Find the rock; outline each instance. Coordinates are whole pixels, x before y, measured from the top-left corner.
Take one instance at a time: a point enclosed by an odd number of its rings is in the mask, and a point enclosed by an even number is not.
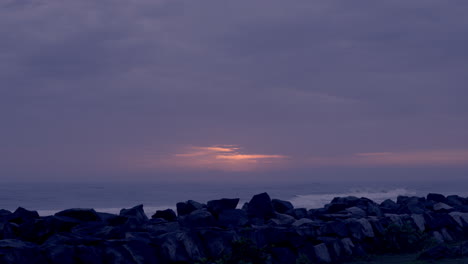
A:
[[[467,228],[468,226],[468,213],[456,212],[455,212],[448,213],[456,223],[462,228]]]
[[[304,260],[304,262],[300,262],[296,261],[296,256],[292,250],[286,247],[274,247],[269,250],[272,256],[272,258],[273,264],[295,263],[304,263],[306,262],[305,261],[309,261],[309,262],[306,263],[311,263],[309,259],[305,260]]]
[[[373,231],[372,226],[368,220],[363,218],[359,219],[351,219],[353,218],[345,220],[346,225],[352,237],[353,237],[358,240],[361,240],[366,237],[374,237],[375,235]]]
[[[180,202],[176,204],[177,211],[177,215],[180,216],[182,216],[187,215],[196,210],[204,208],[205,206],[202,204],[192,200],[188,200],[187,202]]]
[[[449,212],[453,210],[453,207],[450,206],[444,203],[440,202],[437,203],[433,205],[433,210],[437,212]]]
[[[238,204],[239,200],[238,198],[234,199],[230,199],[224,198],[224,199],[208,201],[207,206],[208,211],[210,211],[213,215],[217,216],[218,214],[224,210],[231,210],[236,209],[236,208]]]
[[[0,219],[6,216],[8,216],[12,214],[9,210],[1,209],[0,210]]]
[[[13,222],[19,224],[30,221],[34,221],[34,220],[39,218],[39,213],[38,215],[37,211],[30,211],[25,209],[21,207],[19,207],[11,214],[7,215],[7,219],[9,222]]]
[[[445,201],[446,203],[447,204],[454,207],[455,206],[462,206],[468,204],[468,203],[467,199],[461,197],[457,195],[450,195],[448,196],[447,196]]]
[[[349,256],[353,255],[353,253],[355,246],[350,238],[344,238],[340,240],[342,244],[344,251],[345,254]]]
[[[399,208],[399,205],[393,201],[389,199],[387,199],[380,204],[380,208],[383,213],[396,213]]]
[[[274,218],[272,218],[267,222],[270,224],[281,226],[289,226],[297,220],[293,217],[289,215],[285,214],[275,213],[275,214]]]
[[[103,262],[103,251],[101,248],[94,246],[89,246],[79,245],[75,247],[75,253],[76,257],[79,261],[78,260],[79,263],[94,264],[102,264]]]
[[[153,215],[152,216],[153,220],[155,218],[161,218],[170,222],[178,220],[175,212],[171,209],[167,209],[165,210],[157,210],[155,214]]]
[[[333,221],[326,223],[320,230],[323,235],[332,235],[342,237],[347,237],[349,234],[349,232],[345,222],[341,221]]]
[[[310,219],[306,218],[302,218],[300,219],[295,221],[292,225],[294,227],[299,227],[305,225],[309,225],[315,223]]]
[[[141,204],[129,209],[121,209],[120,214],[120,216],[122,216],[136,219],[138,223],[143,223],[148,221],[148,218],[143,209],[143,205]]]
[[[246,211],[239,209],[234,209],[230,210],[223,210],[223,211],[219,213],[217,221],[218,225],[224,227],[236,227],[243,226],[247,225],[249,221],[247,215]]]
[[[291,202],[277,199],[272,199],[272,205],[275,211],[282,214],[286,213],[288,211],[292,211],[294,208]]]
[[[274,210],[269,195],[266,193],[262,193],[260,194],[254,195],[252,199],[249,201],[247,211],[248,216],[263,219],[269,219],[273,217],[274,215]]]
[[[439,203],[437,202],[445,203],[446,199],[444,195],[440,194],[432,193],[430,193],[428,194],[426,199],[430,201],[435,201],[433,202]]]
[[[52,246],[44,247],[45,250],[49,261],[54,264],[74,264],[75,262],[76,257],[77,259],[75,252],[74,247],[69,245],[54,245]]]
[[[130,254],[134,262],[134,263],[139,264],[154,263],[158,263],[161,261],[159,261],[155,251],[155,248],[152,247],[151,244],[144,240],[134,239],[133,239],[123,244],[123,248],[125,248]]]
[[[351,208],[347,208],[345,211],[351,214],[353,218],[354,217],[359,218],[366,217],[367,213],[362,209],[358,207],[349,207]]]
[[[454,227],[458,225],[456,221],[449,214],[443,213],[436,213],[428,212],[424,214],[424,218],[426,222],[426,227],[432,230],[439,230],[445,227]]]
[[[161,251],[162,263],[192,263],[196,260],[203,258],[202,250],[198,247],[202,243],[193,237],[184,232],[179,231],[165,234],[158,237],[158,244]],[[197,210],[203,210],[202,208]]]
[[[308,217],[308,213],[307,209],[303,208],[296,208],[292,210],[291,214],[294,218],[299,219]]]
[[[316,258],[319,264],[320,263],[328,263],[332,262],[328,249],[324,243],[323,243],[313,247]]]
[[[424,232],[425,230],[425,220],[423,215],[419,214],[412,214],[411,217],[413,220],[415,224],[419,230],[419,231]]]
[[[179,218],[179,222],[182,226],[190,228],[205,227],[209,227],[214,226],[215,222],[215,218],[213,216],[208,210],[203,208],[204,209],[198,209],[190,213],[190,214]]]
[[[452,258],[457,257],[457,253],[455,249],[443,244],[441,244],[427,250],[420,254],[421,255],[417,258],[420,260],[439,260],[447,258]]]
[[[201,239],[202,247],[206,249],[206,253],[209,258],[213,259],[217,259],[221,258],[226,255],[230,254],[232,250],[232,245],[233,241],[238,241],[240,238],[237,233],[233,230],[222,230],[209,228],[207,229],[203,229],[199,231],[199,236]]]
[[[5,264],[37,264],[48,263],[46,259],[40,251],[37,245],[33,243],[26,242],[14,239],[4,239],[0,241],[0,263]]]
[[[348,207],[357,206],[355,205],[359,202],[359,198],[358,198],[354,196],[348,196],[346,197],[335,197],[331,202],[331,204],[343,204],[347,206]]]
[[[55,216],[63,216],[72,218],[76,219],[80,221],[101,221],[101,219],[94,209],[89,209],[75,208],[73,209],[69,209],[61,211],[55,214]]]

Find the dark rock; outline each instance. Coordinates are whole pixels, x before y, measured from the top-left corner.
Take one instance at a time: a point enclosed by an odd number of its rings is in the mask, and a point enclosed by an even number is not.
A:
[[[43,248],[46,253],[47,258],[49,262],[49,263],[56,264],[74,264],[77,257],[75,255],[75,250],[73,246],[67,245],[60,245],[54,244]]]
[[[433,210],[437,212],[445,212],[445,213],[453,211],[453,207],[450,206],[444,203],[440,202],[437,203],[433,205]]]
[[[427,250],[420,254],[419,258],[417,259],[424,260],[438,260],[448,258],[453,258],[457,257],[457,252],[456,248],[449,247],[449,246],[444,244],[440,244]]]
[[[208,258],[214,259],[218,259],[230,254],[232,250],[232,241],[238,241],[240,238],[237,233],[233,230],[223,230],[210,228],[208,229],[203,229],[198,232],[199,236],[201,240],[202,247],[206,249],[206,253]]]
[[[296,208],[292,210],[291,215],[297,219],[306,218],[308,217],[308,213],[307,209],[303,208]]]
[[[146,241],[137,239],[133,239],[122,245],[129,252],[133,259],[134,263],[138,264],[155,263],[155,264],[160,262],[156,253],[155,248],[154,248]]]
[[[177,211],[177,215],[180,216],[182,216],[187,215],[196,210],[204,208],[205,206],[202,204],[192,200],[188,200],[187,202],[180,202],[176,204]]]
[[[136,219],[139,223],[143,223],[149,220],[143,209],[143,205],[141,204],[129,209],[121,209],[120,214],[120,216],[122,216]]]
[[[367,237],[371,238],[375,236],[372,226],[368,220],[363,218],[359,219],[349,219],[345,220],[346,225],[350,233],[351,237],[352,237],[358,240],[361,240]]]
[[[290,249],[286,247],[274,247],[270,249],[270,251],[272,258],[273,264],[297,263],[304,263],[308,260],[310,264],[310,259],[305,260],[301,260],[305,262],[296,262],[297,257],[296,256],[294,252]],[[303,256],[300,257],[304,258]]]
[[[165,234],[158,237],[158,244],[161,251],[161,256],[164,261],[161,262],[166,263],[192,263],[196,260],[200,259],[204,257],[201,247],[200,249],[201,242],[194,237],[184,232],[179,231]]]
[[[332,235],[342,237],[346,237],[350,234],[349,233],[348,229],[345,223],[341,221],[333,221],[325,224],[320,230],[323,235]]]
[[[177,219],[176,213],[171,209],[168,209],[164,210],[160,210],[156,211],[156,213],[152,216],[153,220],[155,218],[161,218],[171,222],[172,221],[176,221]]]
[[[383,213],[396,213],[399,208],[399,205],[393,201],[389,199],[387,199],[380,204],[380,208]]]
[[[234,199],[229,199],[225,198],[223,199],[207,201],[207,208],[212,214],[216,216],[221,212],[224,210],[231,210],[236,209],[239,200],[238,198]]]
[[[444,213],[436,213],[428,212],[424,214],[424,217],[426,224],[427,227],[432,230],[439,230],[445,227],[452,227],[457,226],[457,222],[448,214]]]
[[[74,218],[62,216],[49,216],[43,219],[47,222],[47,226],[50,226],[53,231],[56,232],[70,232],[71,229],[76,226],[83,222],[79,220]]]
[[[14,239],[4,239],[0,241],[0,263],[5,264],[38,264],[47,263],[47,260],[41,252],[36,244],[22,241]]]
[[[131,253],[124,247],[122,242],[118,241],[111,241],[113,242],[106,243],[106,244],[103,249],[103,255],[104,263],[129,263],[133,264],[136,263]]]
[[[0,210],[0,219],[6,216],[8,216],[12,214],[9,210],[1,209]]]
[[[440,194],[433,193],[429,193],[427,196],[427,200],[436,202],[436,203],[438,202],[445,203],[446,199],[446,197],[444,195]]]
[[[324,243],[321,243],[321,244],[314,246],[314,252],[316,257],[316,261],[319,263],[331,263],[332,261],[330,254],[327,247]]]
[[[335,197],[331,202],[331,204],[343,204],[347,206],[345,207],[349,207],[356,206],[359,201],[359,198],[352,196],[349,196],[345,197]]]
[[[179,222],[182,226],[190,228],[203,227],[209,227],[214,226],[215,222],[215,218],[213,216],[208,210],[204,209],[199,209],[192,212],[188,215],[181,217],[179,217]]]
[[[274,210],[279,213],[283,214],[291,210],[291,212],[294,208],[291,202],[277,199],[272,199],[272,205]]]
[[[249,201],[248,206],[247,213],[249,217],[253,217],[263,219],[269,219],[273,217],[274,215],[274,210],[269,195],[266,193],[262,193],[260,194],[254,195],[252,199]]]
[[[238,209],[233,209],[231,210],[224,210],[220,212],[218,216],[217,223],[219,226],[226,227],[234,227],[243,226],[247,225],[249,221],[247,215],[247,214],[244,210]]]
[[[455,206],[462,206],[468,203],[468,202],[466,198],[463,198],[457,195],[450,195],[448,196],[447,196],[445,201],[446,203],[447,204],[454,207]]]
[[[292,216],[285,214],[275,213],[275,216],[268,221],[268,224],[280,226],[289,226],[297,220]]]
[[[25,209],[21,207],[18,207],[13,213],[8,215],[7,218],[7,219],[9,222],[13,222],[19,224],[29,221],[34,221],[34,220],[39,218],[37,211],[30,211]]]
[[[63,216],[73,218],[82,221],[101,221],[101,219],[94,209],[93,209],[73,208],[75,209],[69,209],[61,211],[55,214],[55,216]]]
[[[367,215],[366,211],[361,208],[357,207],[350,207],[344,210],[349,213],[352,217],[359,218],[366,217]]]
[[[75,253],[76,257],[79,261],[78,260],[79,263],[94,264],[102,264],[103,262],[103,249],[99,247],[95,246],[89,246],[79,245],[75,247]]]

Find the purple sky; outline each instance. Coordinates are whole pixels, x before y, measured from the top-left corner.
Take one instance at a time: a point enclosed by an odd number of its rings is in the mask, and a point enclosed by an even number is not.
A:
[[[321,180],[321,175],[332,175],[326,178],[365,178],[378,179],[392,175],[396,178],[435,179],[441,176],[454,179],[468,176],[468,8],[468,1],[397,0],[393,1],[314,1],[244,0],[237,1],[119,0],[3,0],[0,7],[0,180],[81,180],[85,179],[168,180],[245,179],[252,174],[291,180]]]

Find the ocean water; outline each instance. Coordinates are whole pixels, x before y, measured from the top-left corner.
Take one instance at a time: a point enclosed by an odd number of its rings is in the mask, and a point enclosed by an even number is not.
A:
[[[129,208],[142,203],[146,214],[151,215],[157,210],[170,208],[175,209],[176,203],[181,201],[192,200],[204,203],[212,199],[229,198],[240,198],[239,206],[248,201],[254,195],[266,191],[271,197],[291,201],[295,207],[318,208],[330,202],[336,196],[349,196],[366,197],[378,202],[388,199],[396,200],[399,195],[409,195],[424,196],[431,191],[447,195],[456,194],[468,198],[468,182],[452,181],[454,182],[408,182],[404,183],[396,182],[391,183],[353,182],[320,182],[252,184],[231,183],[221,184],[190,183],[124,182],[80,183],[1,183],[0,188],[0,209],[14,210],[20,206],[30,210],[37,210],[41,216],[51,215],[61,210],[71,208],[92,208],[101,212],[118,213],[123,208]]]

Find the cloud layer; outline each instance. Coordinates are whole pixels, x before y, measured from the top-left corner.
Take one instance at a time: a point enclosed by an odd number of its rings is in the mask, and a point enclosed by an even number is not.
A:
[[[350,3],[309,1],[289,3],[278,0],[237,1],[229,3],[212,0],[197,2],[173,0],[133,1],[11,0],[0,3],[0,134],[0,175],[22,175],[26,178],[54,174],[69,180],[82,174],[127,173],[129,160],[149,156],[164,160],[174,154],[189,155],[189,152],[176,152],[188,146],[238,145],[249,152],[213,150],[221,163],[255,160],[261,163],[288,159],[288,165],[309,166],[311,157],[318,157],[334,166],[359,162],[367,165],[424,166],[426,161],[438,156],[441,166],[458,166],[465,161],[465,152],[468,148],[468,107],[465,100],[468,96],[468,70],[467,1],[395,1],[384,3],[367,0]],[[354,153],[389,153],[393,154],[362,156]],[[201,147],[193,151],[209,151]]]

